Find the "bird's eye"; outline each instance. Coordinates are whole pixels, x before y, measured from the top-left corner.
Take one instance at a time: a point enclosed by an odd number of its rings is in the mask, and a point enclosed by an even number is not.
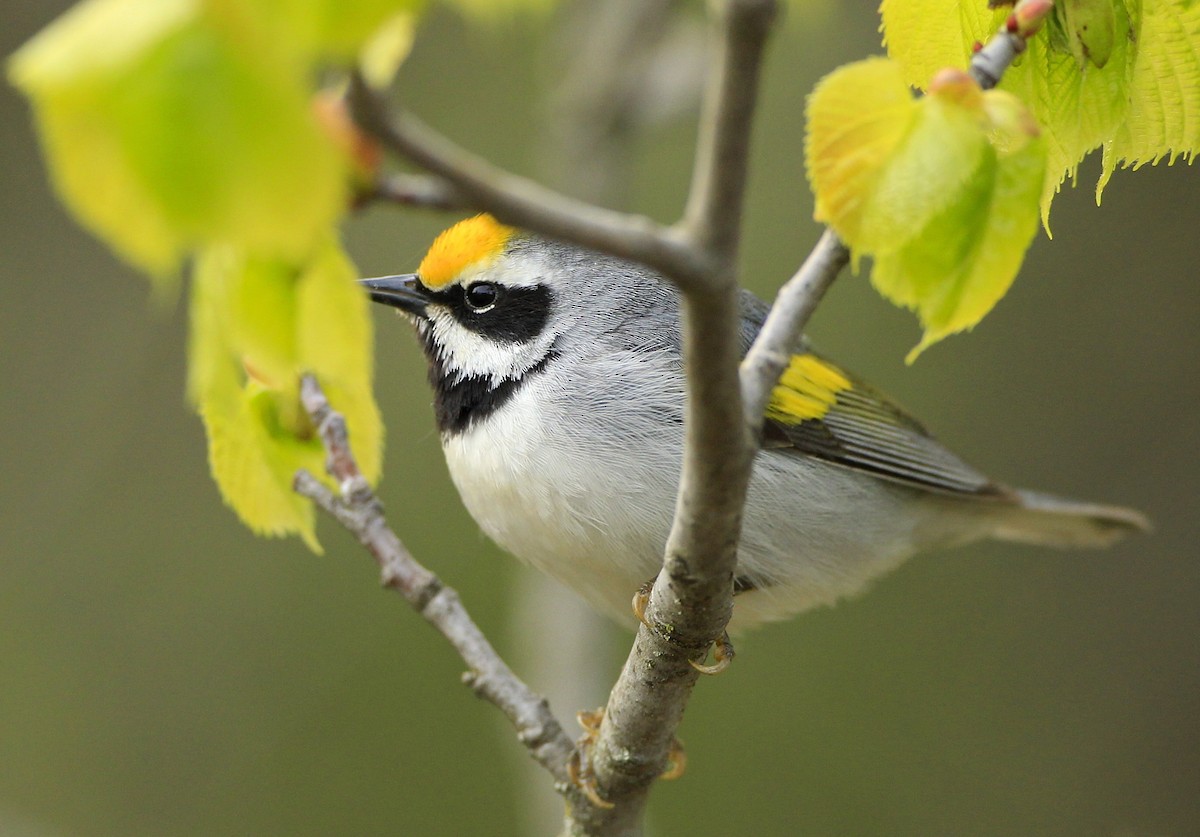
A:
[[[482,313],[490,310],[497,304],[500,294],[499,286],[489,282],[476,282],[470,284],[465,290],[465,301],[470,308],[477,313]]]

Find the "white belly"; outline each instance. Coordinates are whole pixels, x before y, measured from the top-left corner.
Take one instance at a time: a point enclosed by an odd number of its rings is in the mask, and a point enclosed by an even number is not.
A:
[[[531,382],[483,423],[443,441],[449,470],[465,504],[485,533],[509,552],[568,585],[603,612],[625,621],[631,620],[630,599],[639,586],[658,572],[674,509],[679,463],[678,429],[667,427],[626,428],[625,438],[605,443],[586,427],[548,426],[535,405],[538,388]],[[920,521],[911,493],[851,470],[776,450],[760,454],[746,507],[738,573],[762,580],[762,589],[737,596],[734,627],[747,628],[855,593],[869,580],[898,564],[915,550],[913,531]]]

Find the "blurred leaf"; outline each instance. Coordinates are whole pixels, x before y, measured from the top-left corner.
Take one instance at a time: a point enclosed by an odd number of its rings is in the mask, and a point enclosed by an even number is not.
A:
[[[296,371],[315,373],[334,407],[344,415],[360,470],[372,485],[378,480],[382,472],[383,426],[373,395],[373,333],[367,296],[357,282],[359,271],[333,240],[320,249],[301,277],[296,292]]]
[[[1200,146],[1200,4],[1188,0],[1071,0],[1058,3],[1044,31],[1029,41],[1026,53],[1006,72],[1001,87],[1018,95],[1030,108],[1046,134],[1048,176],[1042,196],[1042,218],[1047,225],[1052,198],[1068,175],[1074,178],[1079,163],[1092,148],[1104,147],[1104,168],[1097,189],[1097,197],[1118,163],[1131,168],[1169,156],[1170,161],[1181,155],[1190,160]],[[889,54],[902,65],[906,81],[922,89],[941,67],[966,67],[975,43],[987,41],[1002,24],[1009,10],[988,11],[983,3],[972,0],[882,0],[883,29]]]
[[[365,297],[355,282],[356,271],[330,236],[326,236],[310,261],[298,267],[275,260],[248,256],[228,246],[204,250],[197,262],[193,289],[189,395],[205,422],[209,438],[210,468],[225,500],[254,532],[271,535],[297,533],[317,551],[312,505],[292,491],[292,478],[301,466],[322,477],[324,451],[298,401],[298,377],[304,372],[314,372],[335,407],[345,415],[362,471],[370,482],[378,480],[382,462],[382,424],[371,393],[371,332]]]
[[[61,196],[86,225],[132,262],[159,276],[172,272],[186,249],[223,242],[288,259],[302,259],[319,233],[330,226],[344,207],[343,161],[309,110],[306,73],[283,43],[254,28],[248,16],[231,13],[224,3],[178,0],[87,0],[47,27],[14,56],[10,69],[12,81],[31,97],[50,167]]]
[[[926,331],[921,344],[908,356],[909,363],[928,345],[977,323],[1009,289],[1037,227],[1037,199],[1045,178],[1045,145],[1030,114],[1013,95],[999,91],[984,92],[962,71],[941,72],[926,97],[913,101],[897,67],[886,59],[872,59],[841,67],[820,82],[809,100],[806,151],[810,177],[816,197],[816,219],[830,223],[851,249],[856,261],[864,254],[875,257],[871,282],[892,302],[916,310]]]
[[[375,32],[364,44],[359,53],[359,67],[364,79],[372,88],[383,89],[391,83],[399,67],[410,53],[413,42],[415,24],[414,15],[401,13],[393,17],[378,28]]]
[[[274,32],[276,37],[284,37],[294,49],[311,61],[318,58],[348,59],[353,57],[384,27],[391,25],[399,17],[411,18],[425,7],[425,0],[261,0],[248,4],[240,0],[205,0],[208,4],[219,9],[231,19],[253,17],[255,26],[264,32]]]

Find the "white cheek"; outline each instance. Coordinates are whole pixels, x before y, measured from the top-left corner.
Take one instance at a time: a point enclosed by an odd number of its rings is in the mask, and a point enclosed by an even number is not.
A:
[[[462,326],[448,310],[431,307],[428,311],[428,323],[446,368],[464,378],[473,377],[489,378],[495,385],[504,380],[518,377],[539,362],[549,350],[550,340],[543,338],[528,344],[497,342]]]

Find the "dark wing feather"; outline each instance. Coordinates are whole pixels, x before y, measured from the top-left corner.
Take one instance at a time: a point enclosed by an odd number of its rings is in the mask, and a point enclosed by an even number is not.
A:
[[[1009,492],[963,461],[933,438],[922,425],[881,394],[818,356],[806,352],[793,358],[793,362],[803,359],[809,368],[815,363],[844,379],[850,386],[821,393],[817,396],[831,401],[820,416],[806,416],[795,422],[769,415],[764,432],[764,447],[787,448],[834,463],[869,473],[884,479],[931,491],[981,497],[1008,497]],[[789,394],[811,395],[804,390],[808,383],[793,376]],[[777,397],[789,391],[787,373],[776,391]]]

